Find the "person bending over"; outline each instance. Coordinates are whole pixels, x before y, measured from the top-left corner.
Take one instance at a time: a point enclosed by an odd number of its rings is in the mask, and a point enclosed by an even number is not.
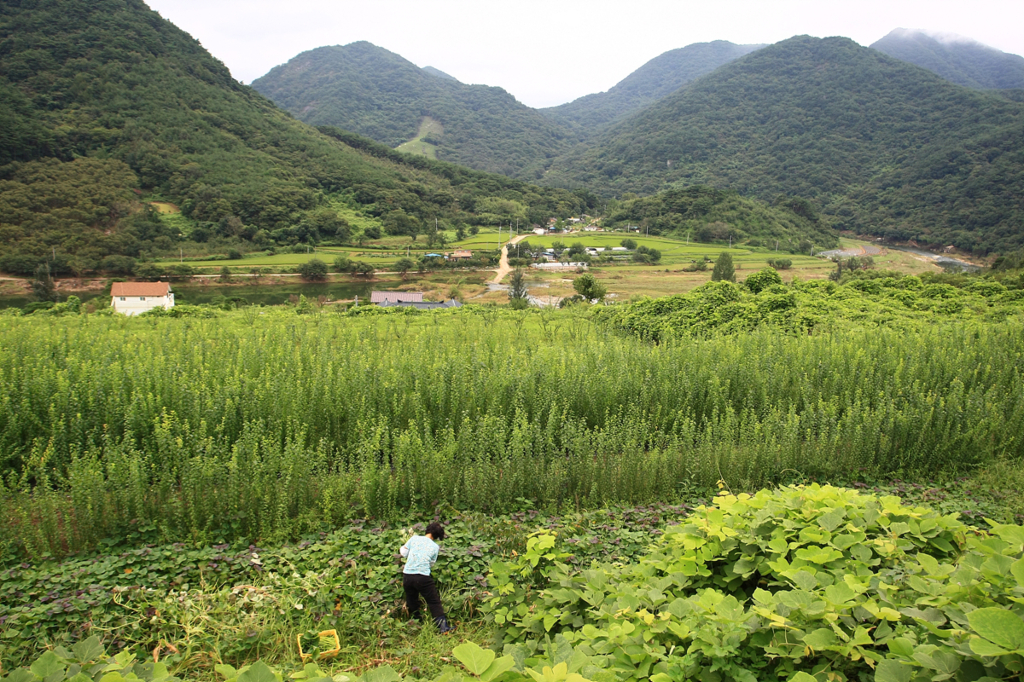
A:
[[[436,585],[431,575],[431,567],[437,559],[439,548],[437,541],[444,540],[445,534],[443,526],[437,522],[433,522],[428,525],[424,536],[413,535],[400,549],[401,556],[407,558],[403,571],[403,584],[407,608],[411,618],[420,618],[420,595],[424,598],[436,625],[441,633],[446,633],[452,630],[447,621]]]

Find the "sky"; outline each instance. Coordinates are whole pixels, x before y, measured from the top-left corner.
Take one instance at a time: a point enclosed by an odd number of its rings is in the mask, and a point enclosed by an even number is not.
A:
[[[962,35],[1007,52],[1024,56],[1024,0],[667,0],[517,0],[511,3],[487,0],[148,0],[150,6],[196,39],[230,69],[235,78],[247,84],[305,50],[365,40],[396,53],[420,66],[433,66],[466,83],[500,86],[531,107],[555,106],[587,94],[605,91],[644,63],[668,50],[718,39],[741,43],[772,43],[800,34],[848,37],[866,47],[896,28],[922,29],[934,33]]]

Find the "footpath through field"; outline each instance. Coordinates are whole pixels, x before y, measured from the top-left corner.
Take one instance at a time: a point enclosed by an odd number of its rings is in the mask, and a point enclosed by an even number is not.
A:
[[[499,284],[505,276],[511,272],[513,268],[509,265],[508,258],[508,247],[521,241],[527,237],[525,234],[514,237],[502,248],[501,255],[497,272],[491,284]]]

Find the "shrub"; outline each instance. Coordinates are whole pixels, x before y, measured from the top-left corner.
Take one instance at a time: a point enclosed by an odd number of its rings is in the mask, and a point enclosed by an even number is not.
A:
[[[792,259],[781,259],[777,258],[775,259],[770,259],[766,262],[769,266],[777,270],[789,270],[792,266]]]
[[[744,282],[744,284],[752,293],[756,294],[774,285],[782,285],[782,279],[774,269],[770,268],[765,268],[748,276]]]
[[[326,279],[328,272],[328,267],[325,262],[317,258],[314,258],[298,266],[297,271],[303,279],[311,281],[320,281]]]

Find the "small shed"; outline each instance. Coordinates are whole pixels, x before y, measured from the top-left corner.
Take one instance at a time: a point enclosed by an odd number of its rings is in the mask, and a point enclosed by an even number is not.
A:
[[[114,282],[111,288],[112,306],[116,312],[127,315],[137,315],[159,307],[167,309],[174,306],[174,295],[168,282]]]

